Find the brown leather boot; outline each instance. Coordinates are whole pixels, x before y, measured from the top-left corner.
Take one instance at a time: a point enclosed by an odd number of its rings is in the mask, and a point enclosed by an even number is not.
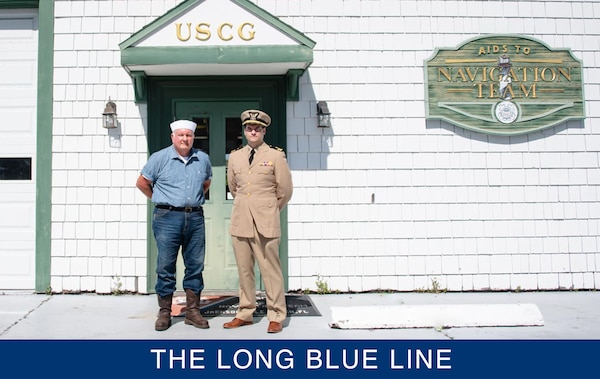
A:
[[[185,324],[192,325],[198,328],[206,329],[209,328],[209,324],[207,320],[201,315],[199,308],[200,298],[200,294],[195,294],[193,290],[189,289],[185,289],[186,297],[186,301]]]
[[[155,323],[155,331],[163,331],[167,329],[171,326],[171,308],[173,295],[172,294],[162,297],[157,294],[158,299],[159,309],[158,317]]]

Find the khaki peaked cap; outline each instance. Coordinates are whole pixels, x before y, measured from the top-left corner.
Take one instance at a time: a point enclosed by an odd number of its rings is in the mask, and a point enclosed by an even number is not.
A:
[[[271,121],[271,117],[266,113],[260,110],[245,110],[241,115],[242,126],[250,123],[258,124],[266,127],[270,126]]]

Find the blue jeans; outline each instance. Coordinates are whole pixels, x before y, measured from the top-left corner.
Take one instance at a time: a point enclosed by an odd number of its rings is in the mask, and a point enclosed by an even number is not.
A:
[[[156,293],[162,297],[173,293],[176,289],[176,265],[179,248],[181,247],[185,269],[183,281],[183,288],[192,290],[198,295],[204,287],[203,276],[205,253],[205,227],[203,211],[193,212],[181,212],[154,208],[152,227],[156,241],[158,250],[157,265],[156,269],[157,277],[155,288]]]

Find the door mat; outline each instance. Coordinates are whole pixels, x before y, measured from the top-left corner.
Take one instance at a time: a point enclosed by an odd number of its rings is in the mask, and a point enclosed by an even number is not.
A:
[[[541,313],[535,304],[448,304],[444,305],[407,305],[331,307],[332,320],[330,324],[330,328],[343,329],[380,329],[403,328],[417,328],[484,327],[529,326],[543,326],[544,322]]]
[[[239,296],[220,296],[215,296],[201,297],[200,310],[203,316],[235,316],[239,306]],[[296,317],[301,316],[322,316],[308,295],[294,295],[286,294],[287,315]],[[183,316],[185,312],[186,300],[184,296],[178,298],[174,298],[172,309],[172,316]],[[259,317],[267,315],[266,300],[264,296],[257,296],[257,307],[254,315]]]

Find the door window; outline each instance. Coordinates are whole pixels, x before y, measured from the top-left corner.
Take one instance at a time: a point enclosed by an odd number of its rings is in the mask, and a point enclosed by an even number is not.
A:
[[[230,152],[242,146],[243,140],[241,121],[239,117],[225,117],[225,166],[226,168]],[[193,147],[201,150],[205,152],[210,156],[211,153],[209,139],[210,135],[210,118],[206,117],[207,118],[191,118],[197,125],[195,132]],[[227,182],[225,180],[225,199],[232,200],[233,198],[230,193]],[[210,200],[210,189],[206,196],[206,200]]]
[[[205,152],[210,156],[209,133],[209,118],[193,118],[193,120],[197,125],[195,132],[194,142],[193,147],[201,150]]]

